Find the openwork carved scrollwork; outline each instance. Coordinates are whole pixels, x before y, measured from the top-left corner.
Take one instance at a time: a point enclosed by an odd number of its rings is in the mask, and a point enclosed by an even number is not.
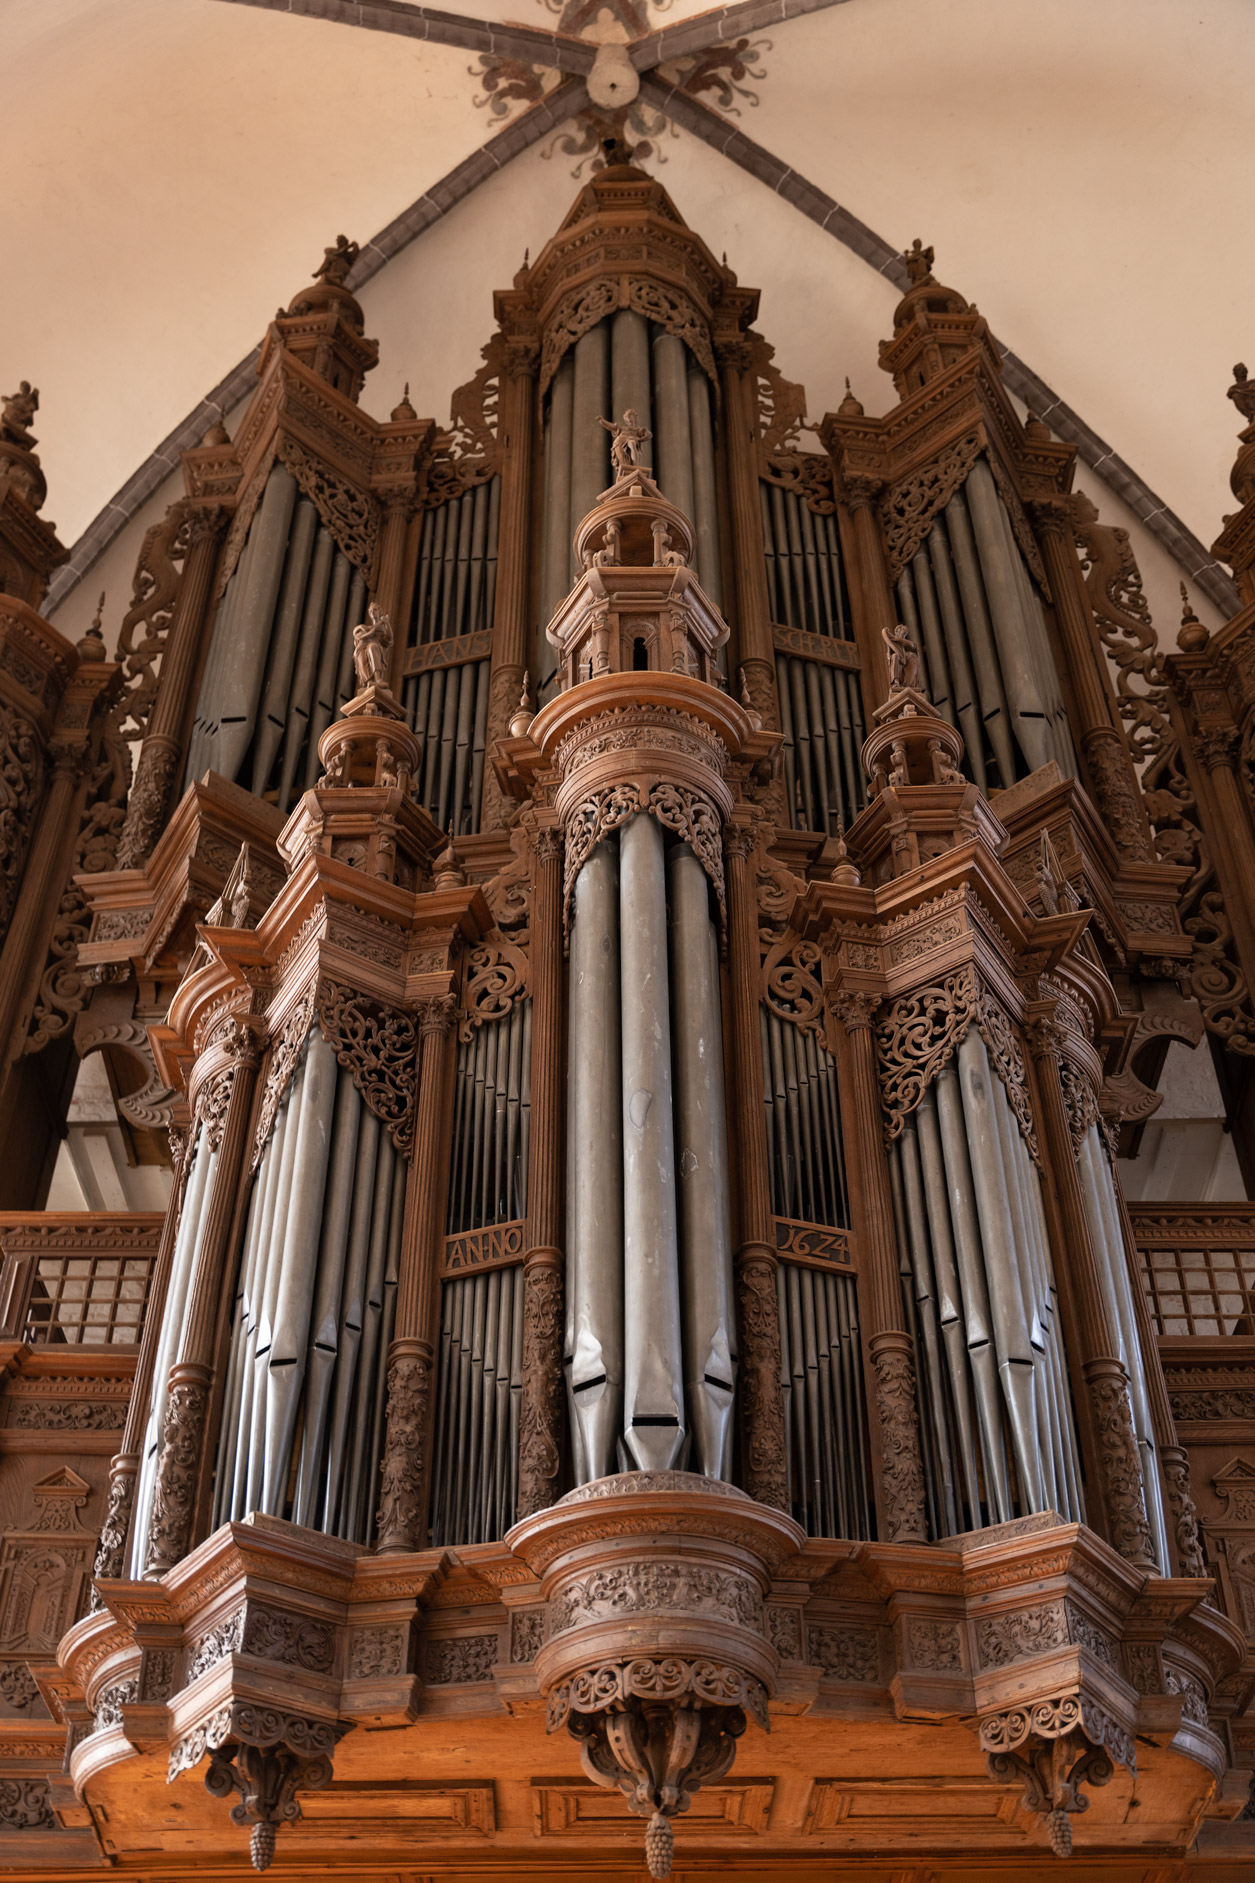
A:
[[[379,509],[374,498],[354,488],[304,446],[287,434],[280,434],[277,455],[315,507],[332,537],[350,562],[369,576],[374,566],[379,534]]]
[[[317,1015],[324,1034],[370,1110],[388,1129],[398,1150],[407,1151],[413,1139],[419,1031],[412,1016],[325,979],[317,989]]]
[[[563,898],[564,935],[569,935],[571,897],[581,868],[598,843],[632,817],[645,812],[688,842],[710,879],[719,910],[721,930],[726,930],[726,901],[720,819],[717,810],[702,793],[664,781],[646,789],[633,783],[614,785],[593,793],[574,807],[567,818]]]
[[[887,492],[881,500],[881,518],[891,578],[896,579],[927,537],[934,519],[963,483],[981,451],[981,435],[973,430],[949,446],[931,463]]]
[[[822,981],[823,957],[819,947],[790,933],[770,950],[763,965],[763,999],[773,1013],[802,1030],[813,1032],[822,1042],[825,1030],[825,1005]]]
[[[876,1029],[879,1071],[887,1141],[892,1142],[900,1135],[907,1117],[917,1106],[935,1077],[957,1049],[977,1011],[979,989],[973,968],[965,967],[946,977],[943,982],[920,988],[895,1000]]]
[[[6,932],[12,916],[35,814],[42,793],[44,770],[41,744],[35,725],[9,705],[0,702],[0,937]]]
[[[295,1004],[284,1023],[278,1041],[273,1045],[257,1123],[251,1165],[255,1169],[263,1152],[288,1085],[302,1054],[315,1011],[317,985],[312,980]]]
[[[707,325],[693,303],[681,290],[644,278],[602,278],[568,293],[546,325],[540,368],[538,395],[542,398],[567,351],[599,321],[619,307],[628,307],[683,340],[714,382],[718,380]]]
[[[464,990],[458,1038],[469,1041],[475,1028],[490,1020],[502,1019],[508,1015],[517,1001],[524,999],[530,991],[528,956],[508,941],[485,942],[472,950],[467,960],[467,975]]]
[[[975,1018],[993,1065],[1005,1089],[1030,1155],[1040,1167],[1040,1157],[1032,1116],[1023,1053],[1020,1043],[1003,1009],[980,988]]]

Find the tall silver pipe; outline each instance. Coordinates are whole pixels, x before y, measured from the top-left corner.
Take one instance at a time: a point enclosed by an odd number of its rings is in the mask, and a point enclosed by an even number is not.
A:
[[[304,609],[306,591],[318,521],[314,504],[302,495],[297,503],[288,545],[281,590],[269,644],[259,715],[254,736],[251,791],[258,797],[264,794],[287,724],[290,689]]]
[[[709,380],[703,368],[689,360],[687,380],[692,478],[692,514],[696,535],[695,549],[697,574],[705,591],[719,608],[723,599],[714,439]],[[725,659],[724,651],[720,650],[721,662]]]
[[[611,365],[611,410],[604,415],[618,420],[628,408],[636,411],[642,424],[653,428],[651,387],[649,322],[632,309],[621,309],[612,317],[610,349]],[[651,455],[646,447],[646,457],[656,463],[656,452]]]
[[[969,1527],[980,1528],[981,1520],[976,1441],[972,1417],[972,1397],[968,1382],[968,1356],[964,1312],[950,1211],[946,1195],[946,1178],[935,1092],[926,1091],[917,1112],[916,1131],[924,1206],[927,1210],[940,1331],[944,1348]]]
[[[1123,1234],[1112,1174],[1095,1124],[1091,1125],[1082,1143],[1078,1161],[1083,1200],[1095,1250],[1098,1272],[1108,1321],[1130,1381],[1131,1410],[1142,1464],[1145,1499],[1157,1556],[1163,1573],[1167,1573],[1170,1559],[1152,1416],[1145,1380],[1145,1362],[1142,1355]]]
[[[1015,732],[1030,769],[1035,769],[1054,755],[1052,731],[1046,712],[1032,642],[1033,624],[1025,614],[1012,558],[1020,555],[1004,523],[1001,500],[995,488],[989,466],[979,457],[969,472],[964,489],[983,580],[994,641]]]
[[[235,1431],[231,1443],[230,1483],[221,1514],[237,1521],[249,1513],[247,1501],[253,1406],[258,1376],[256,1357],[266,1266],[272,1243],[273,1221],[284,1164],[283,1146],[291,1114],[290,1085],[262,1154],[250,1204],[250,1255],[238,1322],[240,1360]]]
[[[973,535],[969,510],[962,491],[957,491],[946,506],[945,519],[963,611],[967,640],[977,684],[981,718],[999,763],[1001,782],[1005,788],[1016,778],[1013,732],[1004,683],[990,619],[980,563]]]
[[[249,534],[255,539],[233,625],[232,644],[222,671],[218,707],[219,729],[215,748],[208,762],[226,777],[235,780],[253,734],[265,665],[284,568],[290,528],[298,494],[295,481],[283,466],[276,464],[271,470]]]
[[[325,1426],[340,1338],[340,1301],[351,1226],[360,1234],[356,1192],[364,1173],[373,1175],[373,1148],[378,1126],[372,1114],[366,1114],[349,1072],[340,1068],[323,1198],[321,1231],[309,1328],[309,1345],[300,1385],[303,1390],[301,1442],[292,1516],[295,1523],[313,1525],[323,1479]]]
[[[366,584],[360,572],[355,569],[351,575],[348,600],[341,638],[339,663],[337,673],[337,702],[340,707],[357,692],[353,654],[353,627],[363,619],[366,605]]]
[[[161,1432],[165,1413],[169,1373],[175,1359],[197,1257],[212,1178],[218,1159],[202,1135],[193,1150],[172,1257],[161,1336],[154,1361],[150,1402],[136,1490],[131,1540],[131,1574],[138,1577],[144,1573],[148,1532]]]
[[[1043,1508],[1039,1450],[1041,1439],[1034,1416],[1033,1355],[1013,1220],[994,1109],[993,1075],[982,1036],[974,1026],[967,1033],[956,1056],[984,1252],[993,1334],[999,1373],[1019,1472],[1033,1511]]]
[[[981,702],[978,693],[948,537],[943,520],[938,518],[927,539],[929,565],[951,679],[956,717],[965,739],[967,756],[975,781],[983,791],[987,786],[985,756],[986,741]],[[923,585],[925,571],[916,569],[917,584]]]
[[[356,1480],[368,1442],[369,1409],[375,1369],[379,1363],[378,1326],[382,1300],[382,1281],[389,1236],[395,1155],[389,1134],[380,1132],[366,1261],[360,1279],[356,1267],[347,1276],[331,1420],[323,1527],[342,1536],[361,1540],[354,1523],[357,1500]]]
[[[262,1509],[272,1515],[282,1514],[307,1352],[324,1193],[338,1073],[336,1056],[316,1026],[311,1032],[292,1157],[292,1186],[283,1234],[271,1345],[268,1359]]]
[[[223,671],[228,660],[240,598],[243,591],[245,566],[251,559],[251,542],[246,540],[237,565],[227,583],[216,610],[210,644],[199,688],[185,772],[184,786],[203,776],[214,765],[220,720],[220,700]]]
[[[724,1477],[732,1439],[735,1332],[718,951],[705,872],[687,843],[676,843],[668,859],[671,995],[675,1042],[675,1081],[679,1219],[683,1258],[684,1385],[698,1469],[707,1477]]]
[[[309,720],[320,654],[326,635],[326,611],[335,543],[324,526],[319,526],[306,588],[305,602],[287,707],[283,757],[278,795],[278,809],[286,815]]]
[[[304,789],[311,789],[320,773],[321,763],[317,748],[319,739],[336,712],[336,678],[343,635],[352,565],[338,549],[334,555],[326,606],[323,636],[319,656],[304,764]]]
[[[594,850],[576,879],[570,949],[567,1173],[568,1177],[568,1345],[572,1422],[580,1448],[581,1482],[612,1472],[623,1407],[623,1155],[620,1119],[622,1106],[620,1026],[619,875],[616,845],[605,841]]]
[[[665,496],[690,519],[693,515],[694,503],[687,375],[687,351],[680,337],[664,331],[657,331],[652,341],[654,460],[657,481]]]
[[[576,528],[610,482],[609,435],[597,420],[610,416],[609,323],[603,320],[577,341],[574,350],[574,371],[572,399],[570,506],[565,537],[565,554],[560,566],[560,586],[554,606],[568,591],[575,575],[572,542]]]
[[[638,814],[620,831],[620,919],[623,1151],[624,1448],[634,1468],[667,1470],[676,1464],[685,1437],[667,947],[667,914],[663,832],[655,819]]]

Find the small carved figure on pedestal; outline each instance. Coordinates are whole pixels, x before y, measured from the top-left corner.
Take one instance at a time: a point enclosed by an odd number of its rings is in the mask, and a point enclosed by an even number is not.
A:
[[[599,417],[598,423],[611,434],[611,460],[616,482],[621,481],[642,468],[641,447],[654,436],[651,430],[639,424],[636,412],[629,408],[624,413],[622,421],[610,421]]]
[[[919,687],[921,665],[918,650],[909,636],[905,626],[899,622],[892,628],[882,627],[882,636],[886,650],[890,690],[894,694]]]
[[[323,279],[333,286],[342,286],[358,257],[360,246],[342,234],[337,236],[334,247],[325,248],[323,262],[315,272],[315,279]]]
[[[389,659],[394,637],[389,615],[376,603],[371,602],[366,621],[355,626],[353,630],[353,655],[359,691],[373,685],[387,688]]]

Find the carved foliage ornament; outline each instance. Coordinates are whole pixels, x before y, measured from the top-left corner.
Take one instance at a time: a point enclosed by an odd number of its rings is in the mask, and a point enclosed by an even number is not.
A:
[[[950,445],[931,463],[884,494],[881,503],[881,518],[891,577],[895,581],[924,542],[937,515],[964,482],[982,447],[980,432],[972,431]]]
[[[269,1137],[280,1105],[303,1052],[314,1014],[317,995],[317,984],[311,981],[287,1016],[278,1039],[273,1045],[256,1128],[251,1167],[256,1168]]]
[[[558,1487],[563,1396],[562,1351],[564,1316],[562,1274],[556,1263],[533,1260],[524,1270],[523,1359],[523,1390],[520,1411],[517,1516],[519,1520],[551,1505]]]
[[[339,1063],[350,1071],[354,1084],[371,1111],[387,1127],[398,1150],[407,1151],[413,1140],[418,1051],[418,1029],[412,1016],[325,979],[317,987],[317,1013],[325,1038],[335,1051]]]
[[[780,1333],[774,1261],[767,1256],[743,1255],[737,1267],[737,1298],[742,1344],[738,1383],[746,1490],[758,1501],[786,1511],[790,1508],[785,1440],[785,1421],[780,1377],[781,1363]]]
[[[44,770],[41,744],[35,726],[12,707],[0,701],[0,937],[6,932],[14,909],[33,822],[42,793]]]
[[[1113,1778],[1115,1762],[1137,1769],[1132,1737],[1102,1709],[1077,1695],[1066,1695],[981,1720],[980,1743],[994,1782],[1023,1782],[1025,1806],[1045,1819],[1051,1846],[1057,1856],[1066,1857],[1072,1852],[1071,1816],[1087,1810],[1089,1802],[1080,1789],[1083,1783],[1101,1787]]]
[[[995,1069],[1005,1089],[1031,1157],[1040,1164],[1022,1048],[1006,1014],[981,983],[975,970],[967,965],[937,982],[900,997],[889,1006],[875,1029],[887,1142],[891,1143],[900,1135],[907,1117],[917,1108],[927,1089],[958,1048],[975,1020]]]
[[[628,307],[682,339],[717,387],[717,374],[707,324],[689,297],[676,287],[647,278],[603,277],[568,294],[559,304],[546,327],[540,365],[539,394],[542,398],[567,351],[605,316],[621,307]]]
[[[387,1418],[385,1447],[380,1474],[380,1501],[377,1519],[378,1547],[381,1551],[420,1549],[425,1483],[424,1450],[431,1391],[431,1359],[422,1352],[402,1353],[392,1359],[387,1374]]]
[[[666,829],[673,831],[688,843],[711,881],[719,911],[721,930],[726,932],[726,900],[719,814],[709,799],[695,790],[669,783],[657,783],[647,789],[631,782],[607,787],[582,800],[569,813],[565,828],[565,861],[563,894],[564,934],[569,935],[571,897],[581,868],[598,843],[631,818],[642,813],[652,816]]]
[[[877,1412],[880,1429],[881,1479],[888,1541],[917,1540],[927,1537],[926,1504],[919,1435],[914,1361],[909,1346],[885,1343],[873,1355]]]

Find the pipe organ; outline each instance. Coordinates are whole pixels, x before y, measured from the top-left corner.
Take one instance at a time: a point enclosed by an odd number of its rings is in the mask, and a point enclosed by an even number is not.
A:
[[[184,1836],[269,1863],[274,1831],[362,1859],[343,1827],[364,1787],[379,1822],[455,1786],[444,1745],[492,1717],[499,1788],[572,1764],[565,1818],[611,1840],[642,1818],[652,1874],[746,1803],[778,1744],[798,1771],[838,1769],[855,1718],[875,1766],[908,1777],[944,1737],[947,1784],[1004,1788],[988,1838],[1129,1845],[1135,1781],[1158,1849],[1194,1838],[1203,1806],[1232,1818],[1250,1663],[1237,1606],[1208,1579],[1187,1454],[1155,1345],[1113,1151],[1153,1102],[1132,1061],[1147,1033],[1240,1044],[1251,815],[1221,754],[1207,674],[1222,654],[1189,632],[1132,708],[1112,608],[1134,620],[1124,546],[1071,490],[1073,451],[1012,405],[984,322],[915,245],[883,361],[898,403],[877,419],[851,394],[815,424],[754,324],[758,304],[641,170],[613,160],[593,174],[558,233],[494,300],[498,325],[445,430],[403,401],[380,423],[357,403],[375,358],[344,237],[268,331],[241,422],[184,454],[185,494],[146,541],[116,664],[93,636],[72,650],[35,611],[59,546],[31,522],[42,499],[26,401],[5,405],[0,470],[37,546],[0,601],[0,714],[17,764],[0,896],[0,999],[17,1043],[2,1102],[19,1119],[40,1051],[104,1052],[120,1108],[171,1160],[172,1203],[148,1236],[142,1341],[114,1357],[135,1380],[105,1478],[72,1479],[99,1542],[55,1635],[30,1653],[41,1706],[61,1727],[52,1795],[65,1836],[97,1809],[119,1853]],[[1157,786],[1169,745],[1190,778],[1233,933],[1199,926]],[[439,1863],[474,1835],[513,1849],[524,1789],[497,1823],[488,1791],[458,1793]],[[5,1282],[30,1321],[64,1331],[69,1294],[44,1255]],[[716,1816],[682,1815],[705,1784]]]

